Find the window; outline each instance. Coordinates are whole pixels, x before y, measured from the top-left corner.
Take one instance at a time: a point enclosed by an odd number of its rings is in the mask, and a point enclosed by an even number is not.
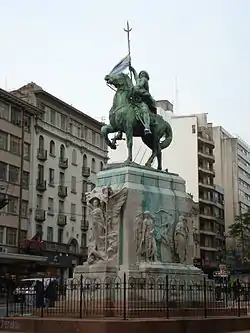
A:
[[[87,181],[84,180],[82,183],[82,193],[86,193],[87,191],[87,185],[88,185]]]
[[[20,155],[20,138],[10,135],[10,151],[11,153]]]
[[[3,244],[4,242],[4,227],[2,226],[0,226],[0,244]]]
[[[7,164],[2,162],[0,162],[0,180],[5,181],[7,180]]]
[[[24,159],[28,161],[30,160],[30,144],[26,143],[24,143]]]
[[[72,135],[73,129],[73,125],[70,121],[69,126],[69,131]]]
[[[96,133],[92,131],[92,144],[95,145],[96,143]]]
[[[91,165],[91,172],[96,172],[96,165],[95,160],[96,159],[92,158]]]
[[[65,149],[64,145],[61,145],[60,148],[60,158],[63,159],[64,159],[65,155]]]
[[[87,162],[87,157],[84,153],[83,158],[83,167],[85,167],[86,168],[88,163]]]
[[[51,156],[55,156],[55,144],[53,140],[50,141],[49,152]]]
[[[8,146],[8,134],[6,132],[0,131],[0,149],[5,150],[7,150]]]
[[[36,234],[40,235],[42,238],[43,234],[43,225],[41,223],[37,223],[36,226]]]
[[[38,209],[42,209],[43,207],[43,197],[41,195],[37,195],[37,207]]]
[[[76,219],[76,204],[71,203],[71,220],[75,221]]]
[[[194,125],[192,125],[192,134],[195,134],[196,132],[196,126]]]
[[[81,237],[81,245],[82,247],[86,247],[87,245],[87,237],[86,233],[82,232]]]
[[[72,193],[76,193],[76,177],[74,176],[72,176],[71,181],[71,191]]]
[[[50,197],[48,199],[48,214],[53,214],[54,212],[54,199]]]
[[[86,135],[85,134],[86,130],[84,126],[82,126],[81,129],[81,138],[85,138]]]
[[[65,131],[66,131],[66,116],[65,116],[61,114],[61,129]]]
[[[29,116],[25,115],[24,120],[24,129],[26,132],[30,132],[31,122],[31,118]]]
[[[39,164],[38,167],[38,180],[41,182],[43,182],[44,178],[44,166]]]
[[[19,175],[20,171],[19,168],[11,165],[9,165],[9,182],[15,184],[19,184]]]
[[[52,242],[53,242],[53,227],[49,227],[48,225],[47,230],[47,241]]]
[[[22,212],[22,217],[26,217],[27,219],[28,215],[28,201],[24,200],[22,200],[22,208],[21,206]]]
[[[86,220],[87,212],[87,207],[86,206],[82,206],[82,219],[85,220]]]
[[[55,170],[50,168],[49,171],[49,183],[50,185],[54,185],[54,178]]]
[[[103,162],[101,160],[100,165],[100,171],[104,170],[103,169]]]
[[[25,230],[20,230],[20,239],[21,241],[27,239],[27,231]]]
[[[8,121],[9,121],[9,104],[3,103],[5,102],[0,101],[0,118],[4,119]]]
[[[63,228],[58,228],[58,243],[63,243]]]
[[[17,126],[21,127],[21,111],[13,107],[11,109],[11,123]]]
[[[16,245],[17,231],[15,228],[6,228],[6,244],[9,245]]]
[[[59,214],[63,214],[64,212],[64,201],[60,200],[59,203]]]
[[[23,174],[23,187],[24,189],[28,189],[29,187],[29,172],[24,171]]]
[[[63,172],[60,172],[59,177],[59,185],[62,185],[63,186],[65,182],[65,176]]]
[[[55,125],[56,121],[56,114],[55,110],[51,109],[50,110],[50,123],[53,125]]]
[[[77,153],[75,149],[73,149],[72,152],[72,164],[76,165],[77,163]]]
[[[81,128],[79,125],[77,128],[77,137],[80,138],[81,136]]]
[[[42,135],[40,135],[39,138],[39,148],[40,150],[44,150],[44,139]]]

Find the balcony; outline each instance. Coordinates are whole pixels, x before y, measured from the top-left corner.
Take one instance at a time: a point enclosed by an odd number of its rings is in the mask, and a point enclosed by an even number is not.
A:
[[[213,199],[211,199],[208,197],[199,197],[199,202],[207,205],[215,205],[215,201],[214,203]]]
[[[82,204],[84,204],[85,205],[87,201],[86,198],[86,193],[82,193],[82,197],[81,200]]]
[[[36,186],[36,190],[42,192],[46,191],[46,180],[41,179],[37,179]]]
[[[217,252],[218,250],[218,249],[214,247],[211,245],[212,246],[206,245],[200,245],[200,249],[201,251],[210,252]]]
[[[59,160],[59,168],[63,169],[67,169],[68,167],[68,159],[66,158],[60,157]]]
[[[216,233],[214,231],[207,229],[201,229],[200,227],[200,234],[211,236],[216,236]]]
[[[217,221],[216,215],[215,217],[212,213],[207,213],[203,211],[203,212],[201,211],[199,215],[200,218],[203,219],[215,221]]]
[[[199,172],[203,173],[207,175],[209,175],[215,177],[215,172],[213,168],[210,169],[203,166],[199,166],[198,168]]]
[[[46,161],[47,159],[47,150],[41,149],[39,148],[37,151],[37,159],[41,161]]]
[[[67,187],[63,185],[59,185],[58,188],[58,195],[60,198],[64,198],[67,197]]]
[[[205,159],[208,159],[214,162],[215,160],[215,158],[213,154],[208,153],[204,151],[200,151],[199,149],[198,154],[198,156]]]
[[[35,220],[38,222],[44,222],[46,218],[45,215],[45,210],[43,209],[37,208],[35,211]]]
[[[87,220],[86,219],[82,219],[84,220],[81,220],[81,230],[84,232],[88,231],[88,229],[89,225]]]
[[[57,220],[57,222],[58,226],[63,227],[66,225],[67,221],[67,216],[62,213],[59,213]]]
[[[202,187],[203,187],[207,189],[214,190],[215,187],[214,184],[210,184],[204,181],[200,180],[199,181],[199,186]]]
[[[82,176],[87,178],[88,177],[90,176],[90,168],[88,167],[82,167]]]
[[[215,147],[214,142],[214,141],[211,136],[210,138],[209,135],[207,135],[205,136],[201,131],[198,135],[198,141],[201,141],[199,142],[204,143],[212,147],[213,148]]]

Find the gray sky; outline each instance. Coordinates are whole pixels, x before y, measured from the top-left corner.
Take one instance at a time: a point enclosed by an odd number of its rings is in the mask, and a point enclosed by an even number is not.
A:
[[[175,76],[178,82],[178,113],[187,113],[208,112],[210,121],[223,126],[232,133],[237,133],[250,143],[249,121],[250,105],[249,89],[250,85],[250,0],[244,0],[87,0],[0,0],[1,16],[0,24],[1,34],[0,73],[0,87],[13,89],[32,81],[40,85],[46,90],[87,113],[99,119],[103,116],[107,117],[111,106],[113,93],[105,84],[103,78],[127,52],[127,42],[123,28],[128,18],[133,28],[131,38],[132,65],[138,70],[147,69],[151,77],[151,92],[156,99],[164,99],[175,100]]]

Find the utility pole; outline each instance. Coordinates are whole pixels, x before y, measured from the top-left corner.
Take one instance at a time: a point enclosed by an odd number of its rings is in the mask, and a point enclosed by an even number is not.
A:
[[[21,110],[21,152],[20,171],[20,177],[19,196],[19,207],[18,220],[17,237],[17,241],[18,253],[20,253],[21,237],[21,231],[22,213],[22,207],[23,187],[23,179],[24,159],[24,137],[25,131],[24,133],[25,122],[24,124],[25,116],[25,111],[23,107]]]

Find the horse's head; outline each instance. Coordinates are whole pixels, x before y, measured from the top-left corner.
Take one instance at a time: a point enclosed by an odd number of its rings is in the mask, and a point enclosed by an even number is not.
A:
[[[105,80],[108,84],[112,85],[118,89],[119,88],[126,88],[128,89],[132,87],[132,82],[128,75],[127,75],[123,73],[115,74],[111,74],[111,73],[105,76]]]

